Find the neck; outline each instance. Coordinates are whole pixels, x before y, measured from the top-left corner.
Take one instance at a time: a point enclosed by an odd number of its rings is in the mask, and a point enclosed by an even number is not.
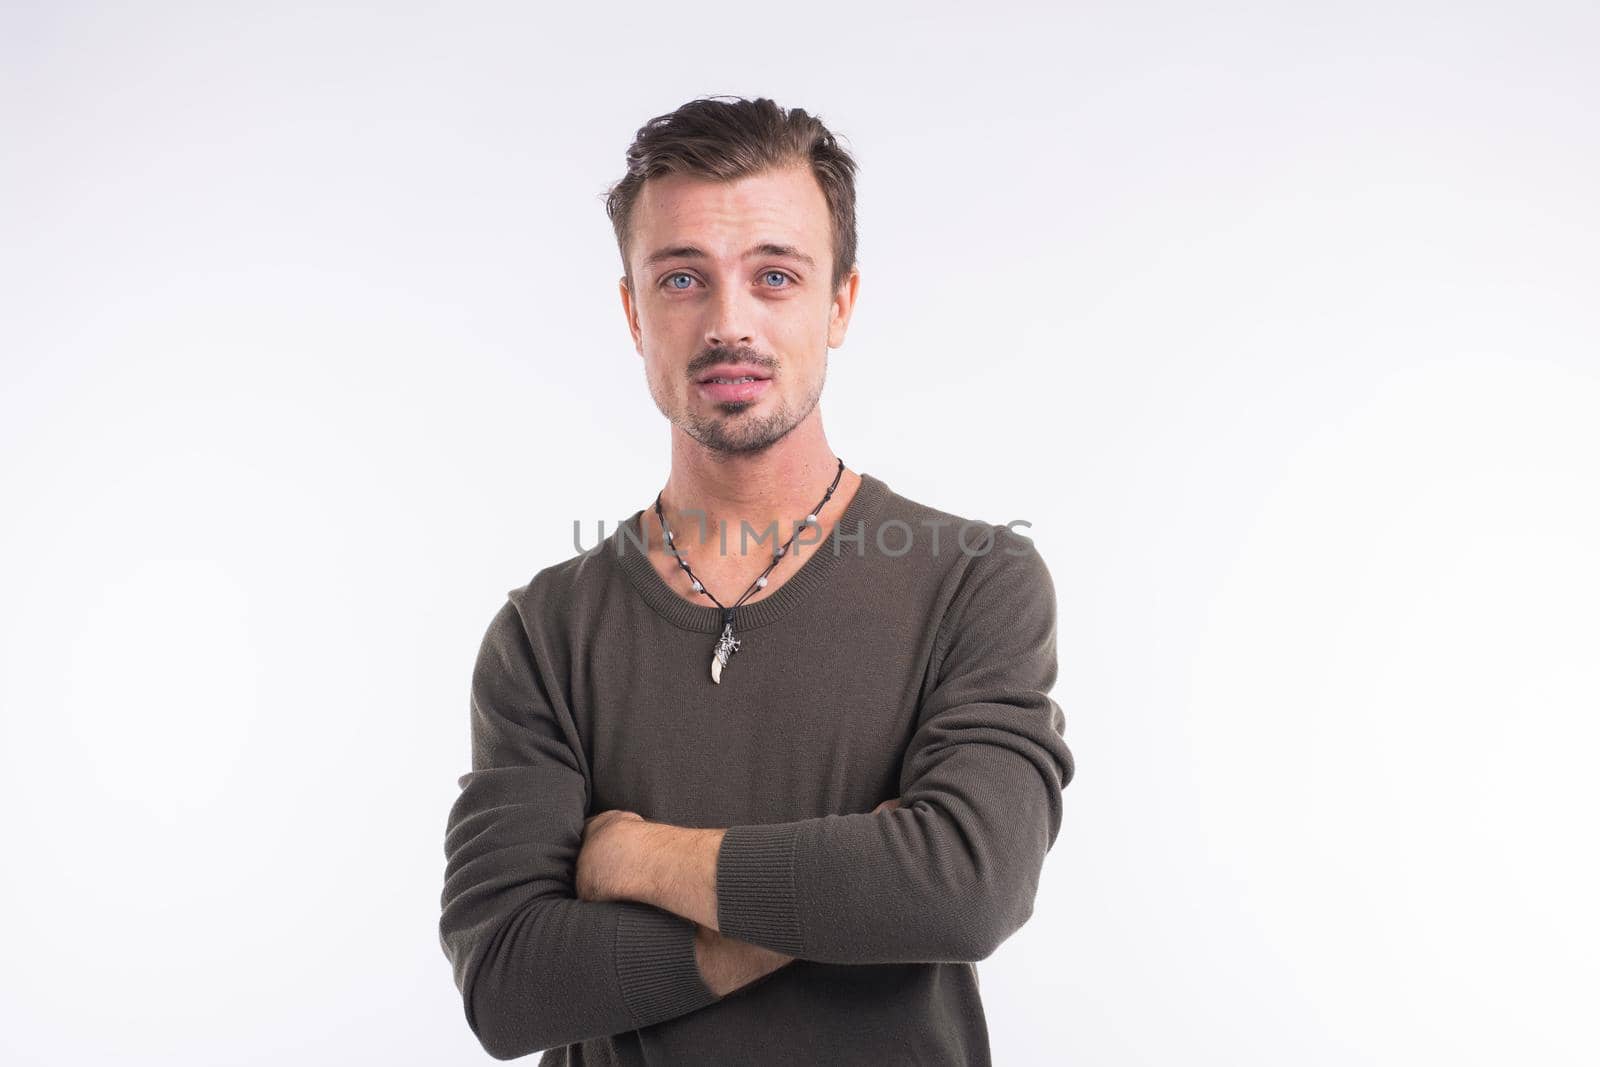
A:
[[[818,418],[809,418],[770,447],[757,453],[729,453],[710,450],[674,426],[672,433],[672,467],[661,493],[661,507],[676,544],[685,549],[707,545],[720,547],[725,530],[727,556],[767,554],[790,538],[798,524],[816,507],[838,474],[838,481],[818,520],[827,529],[827,516],[836,516],[850,497],[857,476],[848,467],[840,474],[838,457],[827,443]],[[747,523],[752,531],[741,554],[741,523]],[[761,544],[754,540],[759,534],[768,536]],[[646,511],[654,519],[653,503]],[[776,543],[769,533],[776,530]]]

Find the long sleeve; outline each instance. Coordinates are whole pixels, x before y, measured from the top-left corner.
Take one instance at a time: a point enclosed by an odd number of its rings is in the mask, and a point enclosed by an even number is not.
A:
[[[1030,540],[998,525],[991,552],[971,555],[935,639],[936,683],[923,702],[901,767],[899,809],[729,827],[719,849],[716,879],[718,925],[724,934],[801,958],[827,963],[958,962],[985,959],[1030,917],[1044,858],[1057,837],[1063,816],[1062,792],[1074,773],[1073,757],[1063,739],[1064,713],[1048,694],[1057,677],[1055,592],[1048,569]]]
[[[577,732],[567,709],[552,697],[548,658],[529,632],[515,599],[508,599],[492,620],[481,645],[471,683],[471,771],[459,777],[460,792],[449,813],[444,846],[446,863],[439,936],[462,998],[468,1025],[491,1056],[507,1060],[543,1049],[639,1028],[692,1011],[718,999],[699,974],[694,955],[695,923],[639,902],[577,900],[574,877],[590,795]]]

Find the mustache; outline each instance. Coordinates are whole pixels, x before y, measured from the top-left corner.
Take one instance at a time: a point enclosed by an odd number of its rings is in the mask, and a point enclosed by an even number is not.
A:
[[[725,363],[747,363],[761,368],[770,373],[776,370],[776,361],[746,346],[731,346],[721,345],[706,349],[692,360],[686,371],[693,377],[714,366]]]

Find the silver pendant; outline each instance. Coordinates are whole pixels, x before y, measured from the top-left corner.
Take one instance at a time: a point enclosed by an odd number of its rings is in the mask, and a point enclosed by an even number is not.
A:
[[[732,623],[725,623],[724,629],[715,648],[710,666],[712,679],[714,683],[720,684],[721,676],[723,669],[727,664],[732,653],[737,652],[741,644],[740,640],[732,636]]]

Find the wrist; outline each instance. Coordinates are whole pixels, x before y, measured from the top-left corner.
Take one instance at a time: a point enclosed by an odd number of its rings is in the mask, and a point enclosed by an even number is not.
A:
[[[614,883],[617,898],[655,905],[651,889],[657,882],[649,868],[655,850],[650,847],[651,829],[657,825],[639,818],[625,824],[626,831],[617,868],[614,872]]]
[[[629,824],[616,852],[613,870],[607,873],[618,896],[650,905],[713,928],[717,925],[716,892],[716,863],[724,830],[682,827],[640,819]]]

